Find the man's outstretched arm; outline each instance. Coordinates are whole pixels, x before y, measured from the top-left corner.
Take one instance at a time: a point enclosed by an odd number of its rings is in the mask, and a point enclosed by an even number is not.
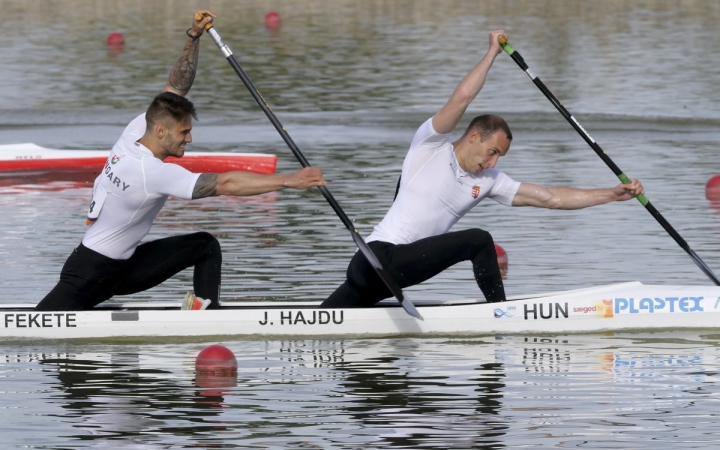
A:
[[[289,188],[302,190],[317,186],[322,186],[326,184],[321,170],[315,167],[306,167],[292,174],[286,175],[275,174],[271,175],[265,175],[239,171],[227,172],[218,174],[212,173],[202,173],[198,179],[193,190],[192,198],[196,199],[220,195],[243,196],[250,196]]]
[[[644,193],[644,188],[638,180],[634,179],[630,184],[620,184],[613,188],[601,189],[583,189],[568,187],[549,187],[528,183],[521,184],[512,202],[512,206],[530,206],[553,209],[562,209],[567,210],[584,208],[617,201],[625,201]]]

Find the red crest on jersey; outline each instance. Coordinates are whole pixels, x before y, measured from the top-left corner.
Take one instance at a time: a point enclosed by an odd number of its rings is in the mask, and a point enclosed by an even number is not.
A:
[[[472,188],[471,194],[473,198],[477,198],[479,196],[480,192],[480,188],[478,185],[474,185]]]

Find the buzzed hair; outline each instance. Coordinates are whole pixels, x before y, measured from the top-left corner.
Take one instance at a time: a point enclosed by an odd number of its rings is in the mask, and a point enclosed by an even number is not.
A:
[[[480,135],[481,141],[484,141],[498,131],[502,131],[505,133],[508,140],[512,140],[512,133],[506,121],[500,116],[492,114],[486,114],[475,117],[468,126],[463,136],[470,134],[471,130],[476,129]]]
[[[194,105],[191,101],[182,96],[171,92],[162,92],[155,97],[149,106],[146,112],[146,121],[149,130],[156,123],[161,122],[169,118],[176,122],[180,122],[190,117],[198,120]]]

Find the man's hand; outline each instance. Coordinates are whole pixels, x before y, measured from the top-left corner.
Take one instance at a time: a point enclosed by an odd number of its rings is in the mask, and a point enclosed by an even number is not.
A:
[[[208,10],[197,10],[194,14],[191,29],[191,33],[195,36],[200,36],[205,30],[205,25],[213,22],[214,18],[216,18],[215,14]]]
[[[316,186],[321,186],[326,184],[324,178],[320,169],[315,167],[306,167],[289,176],[288,180],[285,182],[285,186],[294,189],[305,189]]]
[[[614,191],[617,201],[625,201],[631,199],[640,194],[644,194],[644,189],[641,183],[637,179],[633,179],[630,184],[620,184],[614,188]]]
[[[503,50],[498,41],[498,37],[501,35],[505,35],[507,38],[507,34],[502,30],[492,30],[489,35],[489,48],[488,53],[491,53],[495,55],[502,53]]]

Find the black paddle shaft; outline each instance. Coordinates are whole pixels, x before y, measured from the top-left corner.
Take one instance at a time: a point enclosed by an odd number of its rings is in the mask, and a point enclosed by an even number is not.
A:
[[[389,275],[370,248],[360,235],[349,218],[332,195],[326,186],[319,186],[320,191],[351,234],[355,243],[390,291],[397,299],[408,314],[422,320],[422,317],[414,305],[403,293],[400,287]],[[274,126],[290,149],[303,167],[309,167],[310,164],[294,142],[262,96],[236,60],[228,46],[223,43],[221,38],[212,25],[208,24],[207,31],[220,49],[245,86]]]
[[[599,145],[570,113],[537,76],[533,74],[521,55],[507,42],[507,38],[501,34],[498,40],[504,51],[510,56],[561,114],[615,174],[622,183],[629,184],[631,181],[603,150]],[[635,196],[638,200],[678,244],[682,248],[686,251],[698,266],[715,284],[720,286],[720,281],[707,264],[690,248],[688,244],[656,208],[650,202],[644,195]]]

